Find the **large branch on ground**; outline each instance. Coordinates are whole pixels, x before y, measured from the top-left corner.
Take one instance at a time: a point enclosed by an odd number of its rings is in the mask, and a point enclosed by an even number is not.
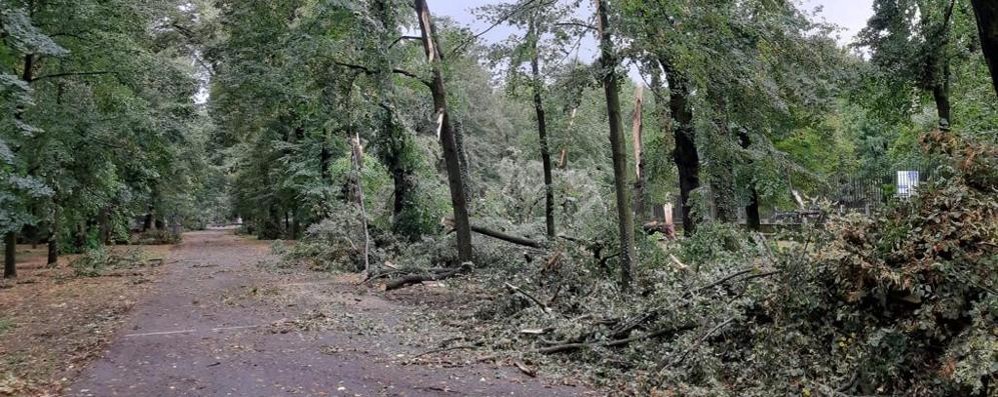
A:
[[[467,272],[471,270],[471,266],[467,263],[461,266],[440,271],[433,271],[425,273],[407,275],[387,282],[384,290],[389,291],[406,287],[412,285],[419,284],[426,281],[437,281],[449,278]]]
[[[540,249],[546,248],[546,244],[542,242],[536,241],[521,237],[515,236],[476,225],[471,225],[471,229],[473,232],[511,243],[528,247]],[[452,218],[447,218],[442,221],[443,225],[449,229],[453,229],[454,225]]]
[[[631,343],[648,339],[670,336],[697,328],[692,324],[686,324],[678,326],[665,328],[641,335],[627,338],[600,342],[577,342],[560,344],[537,349],[536,353],[549,354],[564,352],[568,352],[595,346],[612,347],[618,347],[625,346]]]

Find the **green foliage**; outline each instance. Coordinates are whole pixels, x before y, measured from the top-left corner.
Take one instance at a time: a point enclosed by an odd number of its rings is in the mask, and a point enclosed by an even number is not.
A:
[[[100,276],[106,272],[117,269],[131,267],[144,263],[144,258],[142,252],[138,249],[129,249],[122,252],[116,252],[110,248],[103,246],[99,246],[87,251],[70,263],[76,275],[82,277],[96,277]]]

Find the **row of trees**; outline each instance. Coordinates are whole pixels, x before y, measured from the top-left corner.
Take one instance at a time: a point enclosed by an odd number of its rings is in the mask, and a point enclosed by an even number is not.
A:
[[[477,43],[480,35],[433,16],[424,1],[305,2],[286,0],[266,3],[226,1],[199,5],[214,17],[197,25],[213,75],[211,108],[220,130],[215,139],[232,157],[235,209],[264,237],[299,237],[306,226],[363,202],[374,222],[412,240],[432,232],[440,216],[449,208],[460,262],[472,260],[472,213],[488,223],[503,224],[488,217],[514,214],[521,207],[494,197],[511,196],[511,184],[496,171],[504,159],[540,169],[543,233],[552,239],[572,223],[569,208],[579,203],[570,186],[574,171],[598,178],[615,196],[622,284],[627,287],[635,254],[635,223],[646,220],[646,202],[667,202],[674,193],[681,203],[685,233],[690,234],[704,221],[735,222],[742,208],[751,227],[760,226],[760,208],[791,203],[791,189],[832,194],[835,180],[847,174],[875,175],[909,154],[926,98],[932,99],[937,127],[985,129],[994,124],[992,100],[985,101],[974,82],[987,78],[978,46],[989,52],[988,4],[977,2],[981,36],[977,34],[972,5],[959,2],[878,1],[868,27],[860,35],[855,53],[837,46],[834,27],[819,22],[789,1],[697,2],[596,1],[591,9],[580,1],[521,0],[482,7],[477,13],[493,27],[508,24],[517,34],[489,47]],[[370,144],[377,160],[358,170],[349,164],[350,142],[356,137]],[[639,89],[622,77],[626,67],[638,70],[653,97],[632,105],[620,97]],[[595,39],[599,59],[589,65],[577,61],[577,49]],[[626,134],[622,117],[632,114],[632,134]],[[449,203],[438,200],[444,187],[451,193]],[[492,199],[514,209],[499,212]],[[525,222],[535,220],[532,204]]]
[[[0,2],[0,61],[3,90],[0,138],[0,231],[5,237],[5,277],[16,277],[16,246],[17,242],[48,243],[50,264],[56,261],[60,251],[77,251],[125,238],[135,215],[146,214],[145,227],[164,227],[168,215],[194,221],[208,216],[211,197],[209,178],[216,177],[205,155],[211,127],[193,99],[199,87],[188,41],[172,22],[194,18],[191,10],[171,1],[72,1],[24,0]]]

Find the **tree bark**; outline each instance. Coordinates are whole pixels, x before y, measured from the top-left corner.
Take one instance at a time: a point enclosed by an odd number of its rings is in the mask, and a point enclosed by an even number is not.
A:
[[[528,38],[531,48],[531,64],[533,99],[537,121],[538,134],[545,189],[545,219],[547,236],[553,239],[556,235],[556,230],[554,212],[555,208],[551,157],[548,143],[545,113],[542,96],[543,83],[539,65],[539,51],[538,47],[539,35],[537,28],[536,15],[531,18]]]
[[[445,85],[443,78],[441,51],[438,46],[431,19],[431,15],[426,0],[415,0],[414,6],[419,22],[424,51],[432,68],[432,80],[430,86],[435,108],[439,116],[439,123],[440,138],[446,165],[456,232],[458,257],[461,262],[467,262],[472,260],[471,232],[467,206],[467,200],[455,134],[448,111]]]
[[[638,86],[636,92],[635,104],[634,111],[632,115],[632,143],[635,165],[634,202],[635,222],[640,225],[644,224],[646,216],[645,189],[645,185],[647,179],[644,172],[644,160],[642,144],[643,126],[643,86]]]
[[[53,204],[53,212],[48,238],[47,247],[48,251],[47,256],[47,265],[54,265],[57,263],[59,254],[58,242],[60,223],[60,210],[58,204]]]
[[[992,76],[993,88],[998,96],[998,3],[993,0],[971,0],[975,13],[984,56]]]
[[[665,73],[670,90],[670,111],[675,122],[674,133],[675,147],[673,153],[678,172],[680,187],[680,193],[683,228],[685,236],[692,236],[696,230],[696,221],[691,217],[692,209],[690,201],[690,193],[700,186],[699,172],[700,162],[698,153],[694,138],[693,113],[689,101],[689,89],[685,81],[674,69],[668,59],[660,56],[659,61]]]
[[[110,243],[111,234],[110,217],[110,208],[105,207],[99,211],[98,216],[98,227],[99,237],[102,244],[107,245]]]
[[[11,231],[6,234],[5,239],[5,255],[4,278],[17,278],[16,265],[16,243],[17,237],[15,232]]]
[[[389,0],[378,0],[373,3],[373,11],[382,25],[378,42],[381,56],[377,58],[376,75],[380,100],[382,129],[377,142],[381,159],[391,173],[393,180],[393,228],[395,232],[416,239],[421,231],[415,227],[414,218],[408,215],[416,213],[414,170],[416,164],[413,156],[412,139],[407,130],[398,122],[394,113],[393,101],[395,88],[392,79],[393,68],[392,61],[388,54],[392,42],[397,34],[397,23],[394,12]]]
[[[624,146],[623,131],[618,90],[618,77],[616,71],[617,62],[613,46],[611,34],[608,29],[608,7],[607,0],[597,0],[597,13],[601,52],[600,64],[607,105],[610,134],[609,134],[613,167],[620,242],[620,285],[622,290],[630,292],[632,280],[632,261],[636,259],[634,243],[634,223],[630,197],[630,189],[627,182],[627,167],[626,154]]]
[[[761,221],[759,207],[758,193],[756,187],[755,180],[751,179],[748,186],[749,193],[748,202],[745,207],[747,225],[750,230],[759,231],[761,228]],[[751,144],[751,140],[746,130],[740,130],[739,135],[741,147],[744,149],[748,149]]]

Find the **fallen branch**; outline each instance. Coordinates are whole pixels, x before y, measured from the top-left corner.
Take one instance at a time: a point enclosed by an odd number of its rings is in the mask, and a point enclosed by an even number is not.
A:
[[[534,369],[528,367],[523,363],[519,361],[514,361],[513,363],[516,368],[526,375],[533,378],[537,376],[537,371]]]
[[[427,281],[437,281],[452,277],[469,271],[471,270],[471,266],[468,262],[462,265],[462,266],[445,270],[440,272],[431,272],[420,274],[413,274],[401,277],[390,281],[385,284],[385,290],[389,291],[402,288]]]
[[[456,345],[451,347],[436,349],[424,352],[413,356],[413,359],[432,354],[456,350],[474,349],[478,346],[472,345]]]
[[[537,353],[548,354],[577,350],[594,346],[613,347],[618,347],[625,346],[634,342],[671,335],[681,332],[691,330],[695,328],[693,324],[681,325],[683,326],[665,328],[649,333],[637,336],[627,338],[601,342],[566,343],[542,348],[535,350]]]
[[[546,248],[546,244],[542,242],[531,240],[523,237],[515,236],[476,225],[471,225],[471,230],[476,233],[511,243],[528,247],[540,249]],[[447,228],[453,230],[454,226],[454,221],[449,218],[444,218],[441,223]]]
[[[509,292],[515,294],[517,293],[525,297],[531,301],[540,308],[541,308],[544,313],[548,314],[552,314],[552,309],[548,306],[535,297],[526,292],[519,288],[508,283],[503,283]]]

